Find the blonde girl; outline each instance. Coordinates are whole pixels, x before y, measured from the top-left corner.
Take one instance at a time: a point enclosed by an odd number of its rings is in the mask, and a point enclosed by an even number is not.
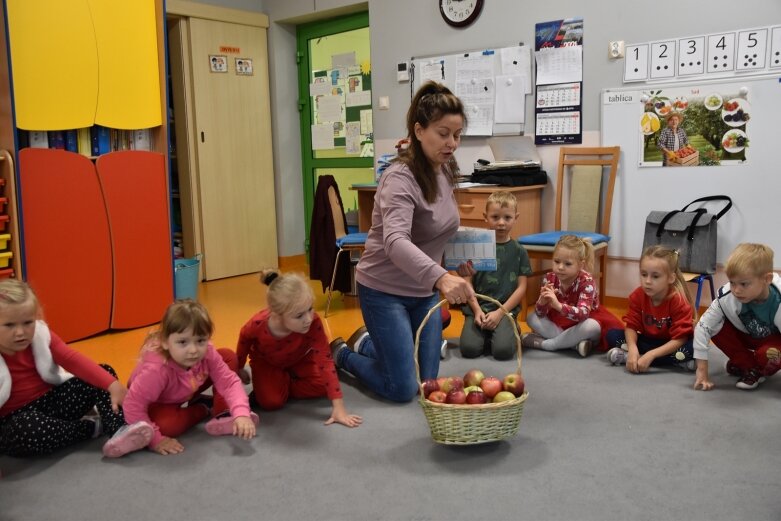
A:
[[[640,260],[640,286],[629,295],[629,310],[623,318],[626,328],[610,330],[607,335],[608,345],[613,347],[607,352],[607,359],[613,364],[626,364],[627,370],[633,373],[644,373],[652,366],[679,366],[692,371],[696,369],[693,357],[693,324],[695,317],[693,300],[679,267],[679,256],[677,251],[658,245],[647,247]]]
[[[325,424],[339,423],[349,427],[356,427],[362,423],[362,418],[346,411],[330,347],[320,317],[313,311],[314,295],[306,279],[298,274],[280,274],[275,270],[264,270],[261,274],[261,282],[269,286],[267,297],[268,307],[255,314],[241,329],[237,346],[238,366],[243,368],[249,356],[254,398],[264,410],[281,409],[291,397],[300,399],[327,397],[332,403],[332,411]],[[241,369],[240,374],[246,383],[251,378]]]
[[[14,279],[0,280],[0,454],[15,456],[43,455],[105,433],[112,435],[126,423],[120,407],[128,390],[117,379],[115,371],[107,365],[99,365],[80,353],[70,348],[41,320],[38,300],[28,284]],[[90,415],[95,407],[98,415]]]
[[[590,242],[574,235],[564,235],[558,241],[553,252],[553,269],[545,275],[534,313],[529,314],[527,321],[533,332],[524,336],[523,347],[553,351],[567,349],[575,349],[582,358],[588,356],[595,345],[605,346],[601,339],[608,329],[622,326],[621,322],[605,308],[600,306],[597,287],[590,273],[594,260],[594,248]]]
[[[148,447],[160,455],[179,454],[185,449],[177,438],[205,418],[212,415],[205,427],[210,435],[233,435],[247,440],[255,436],[259,417],[250,410],[247,395],[237,373],[236,354],[227,348],[217,349],[209,342],[215,328],[205,307],[192,299],[176,300],[166,310],[158,330],[148,336],[141,350],[141,358],[130,377],[129,390],[124,404],[125,416],[129,423],[144,421],[153,426],[154,432]],[[107,443],[103,453],[116,458],[139,447],[123,444],[120,434]],[[214,386],[212,407],[200,394]]]

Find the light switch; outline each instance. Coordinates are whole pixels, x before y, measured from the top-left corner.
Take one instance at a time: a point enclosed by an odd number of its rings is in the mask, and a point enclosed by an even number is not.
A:
[[[614,59],[623,58],[625,53],[625,41],[610,41],[609,44],[609,58]]]
[[[389,102],[389,97],[387,96],[380,96],[379,99],[379,109],[382,110],[389,110],[390,103]]]

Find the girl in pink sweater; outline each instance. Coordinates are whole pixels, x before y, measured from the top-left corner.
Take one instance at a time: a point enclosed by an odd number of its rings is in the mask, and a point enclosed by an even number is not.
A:
[[[148,448],[162,455],[181,453],[185,448],[176,438],[211,414],[212,418],[206,425],[206,431],[213,435],[235,435],[243,439],[250,439],[255,435],[259,417],[250,410],[248,399],[237,373],[237,358],[234,352],[226,348],[215,349],[209,340],[212,335],[214,327],[206,309],[195,301],[187,299],[174,302],[165,312],[159,330],[149,336],[141,350],[141,359],[131,375],[128,392],[123,405],[126,421],[131,424],[142,421],[149,423],[155,429]],[[124,443],[122,431],[107,442],[104,453],[116,457],[141,447]],[[201,393],[214,385],[213,408],[198,400]]]

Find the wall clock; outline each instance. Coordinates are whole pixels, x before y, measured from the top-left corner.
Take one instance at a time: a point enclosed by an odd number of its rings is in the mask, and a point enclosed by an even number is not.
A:
[[[439,0],[440,13],[445,22],[454,27],[465,27],[473,23],[478,17],[483,7],[484,0]]]

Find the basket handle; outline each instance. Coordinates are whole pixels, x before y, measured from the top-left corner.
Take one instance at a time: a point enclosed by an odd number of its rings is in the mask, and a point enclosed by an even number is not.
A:
[[[522,368],[522,358],[521,341],[517,324],[514,318],[504,307],[499,301],[489,296],[478,294],[474,295],[480,300],[485,300],[493,303],[499,307],[503,312],[505,317],[510,321],[513,327],[513,331],[516,342],[516,348],[518,373],[521,374]],[[431,308],[421,323],[416,333],[415,337],[413,358],[415,367],[417,381],[421,383],[419,362],[418,357],[420,338],[421,332],[434,312],[437,312],[442,306],[448,302],[445,298]]]

